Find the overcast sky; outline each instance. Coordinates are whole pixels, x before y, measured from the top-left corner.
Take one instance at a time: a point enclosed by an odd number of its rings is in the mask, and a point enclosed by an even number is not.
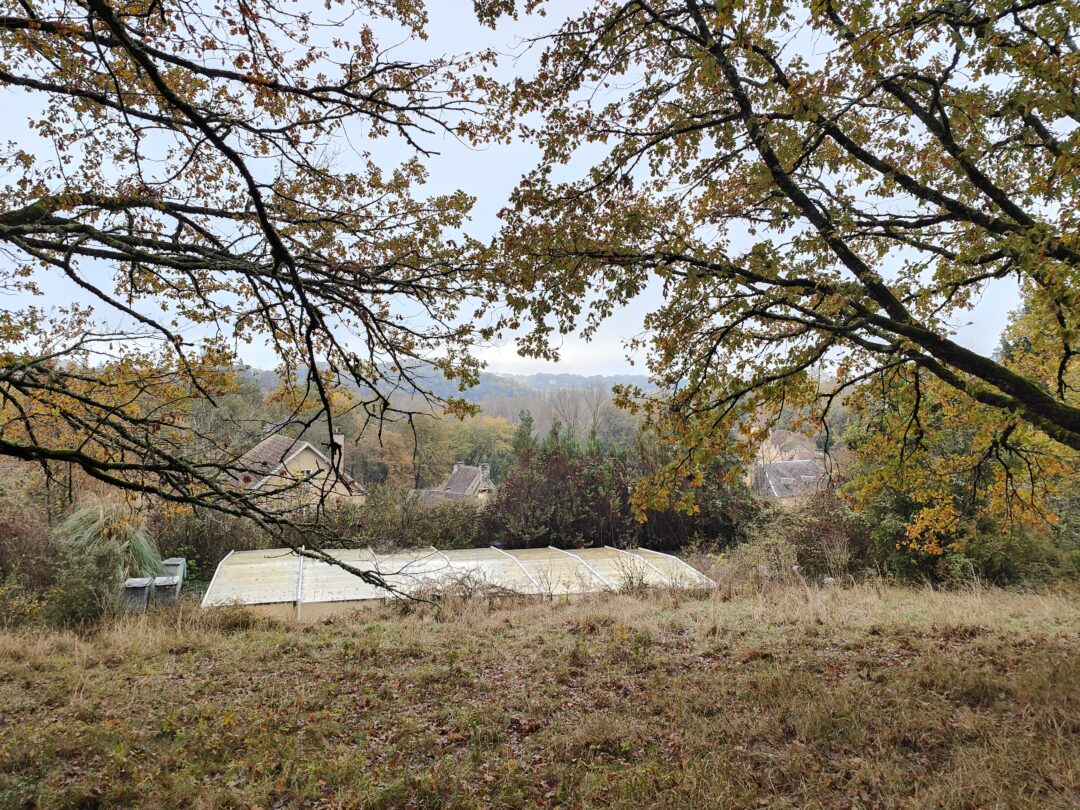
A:
[[[439,145],[440,154],[428,161],[431,176],[427,191],[441,193],[462,189],[477,198],[470,231],[483,240],[494,235],[499,227],[498,213],[519,181],[538,161],[538,152],[530,145],[519,143],[474,149],[445,137]],[[556,363],[519,356],[511,339],[478,352],[492,371],[512,373],[561,372],[584,374],[646,373],[641,355],[634,364],[627,356],[623,343],[641,332],[644,316],[653,308],[659,293],[659,284],[652,291],[603,325],[589,343],[575,336],[565,336],[561,345],[561,360]],[[494,48],[504,55],[500,60],[499,75],[510,76],[528,71],[534,63],[531,54],[525,53],[524,39],[549,32],[555,24],[555,15],[504,21],[496,32],[478,23],[473,15],[471,1],[443,0],[428,5],[430,19],[429,38],[425,43],[403,44],[402,49],[420,57]],[[567,16],[586,3],[562,1],[549,5]]]
[[[538,157],[533,147],[520,143],[473,149],[446,136],[424,144],[440,152],[428,161],[430,180],[423,191],[434,195],[462,188],[477,199],[469,232],[482,239],[492,236],[499,227],[497,214],[521,176],[534,166]],[[645,373],[643,358],[628,358],[623,343],[641,332],[643,316],[658,304],[659,286],[653,287],[622,311],[607,321],[588,344],[576,336],[566,336],[561,346],[561,362],[555,363],[519,357],[512,340],[479,350],[491,371],[521,373],[556,371],[584,374]],[[533,61],[528,55],[516,61],[514,55],[522,51],[522,38],[549,30],[557,23],[553,15],[505,23],[496,32],[481,26],[474,19],[470,0],[442,0],[428,4],[431,20],[427,42],[400,42],[398,56],[421,59],[438,55],[460,54],[475,49],[493,47],[505,54],[500,71],[502,75],[528,71]],[[986,291],[978,305],[957,325],[960,342],[984,354],[995,347],[1009,311],[1017,305],[1016,285],[1008,281]],[[0,108],[6,111],[0,119],[0,141],[26,139],[26,117],[32,110],[23,92],[0,88]],[[42,278],[42,285],[49,304],[62,304],[73,299],[74,286],[62,279]],[[369,145],[387,168],[407,156],[406,152],[388,140]],[[268,369],[276,364],[270,349],[253,345],[243,352],[245,362]],[[582,3],[554,2],[550,7],[569,14]]]

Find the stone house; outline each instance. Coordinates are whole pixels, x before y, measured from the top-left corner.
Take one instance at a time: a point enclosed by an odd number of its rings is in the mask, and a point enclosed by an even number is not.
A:
[[[484,464],[474,466],[458,461],[454,463],[448,482],[441,488],[413,490],[412,496],[416,503],[425,508],[433,507],[443,503],[471,503],[477,505],[483,505],[492,497],[496,490],[496,486],[490,476],[490,465]]]
[[[784,505],[793,504],[824,487],[828,480],[826,469],[818,459],[791,459],[787,460],[755,463],[751,472],[751,486],[756,495],[778,500]]]
[[[313,504],[323,499],[363,503],[367,494],[363,486],[343,470],[341,463],[344,447],[344,434],[334,434],[330,442],[337,447],[337,469],[331,459],[329,449],[325,451],[312,442],[275,433],[266,437],[234,461],[230,470],[230,476],[245,489],[273,493],[278,497],[294,500],[300,505]]]

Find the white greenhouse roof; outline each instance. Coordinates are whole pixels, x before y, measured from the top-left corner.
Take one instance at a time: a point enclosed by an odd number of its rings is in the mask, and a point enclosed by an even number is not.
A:
[[[630,584],[689,588],[713,586],[712,581],[680,559],[664,553],[643,549],[621,550],[612,547],[565,550],[549,547],[506,551],[494,548],[463,549],[442,551],[431,548],[376,555],[371,549],[329,550],[325,553],[356,568],[378,571],[390,585],[407,594],[465,578],[524,594],[559,595],[615,590]],[[219,564],[203,599],[202,607],[233,604],[270,607],[269,613],[313,619],[341,612],[352,603],[391,596],[386,590],[369,584],[338,566],[299,555],[287,549],[230,552]]]

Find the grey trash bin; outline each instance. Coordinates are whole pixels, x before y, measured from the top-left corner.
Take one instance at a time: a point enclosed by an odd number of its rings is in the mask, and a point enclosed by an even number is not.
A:
[[[162,576],[154,579],[155,598],[155,602],[164,604],[173,603],[179,598],[182,582],[180,576]]]
[[[167,576],[175,576],[179,577],[182,583],[186,578],[186,558],[182,557],[173,557],[163,560],[164,574]]]
[[[149,577],[138,577],[136,578],[128,578],[124,583],[124,603],[128,610],[135,612],[144,612],[149,604],[151,590],[154,580]]]

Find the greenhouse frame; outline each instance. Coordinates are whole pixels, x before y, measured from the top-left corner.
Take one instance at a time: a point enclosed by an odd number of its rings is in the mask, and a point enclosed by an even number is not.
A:
[[[379,555],[369,548],[325,550],[325,554],[355,568],[378,572],[391,587],[405,595],[422,595],[459,583],[472,589],[487,587],[519,594],[558,597],[638,587],[709,588],[715,583],[676,556],[641,548],[627,550],[610,547],[566,550],[553,547],[511,550],[491,547],[440,551],[432,547]],[[393,598],[394,594],[368,583],[339,566],[285,549],[231,551],[219,564],[202,601],[202,606],[242,605],[266,616],[305,622],[346,614],[373,600]]]

